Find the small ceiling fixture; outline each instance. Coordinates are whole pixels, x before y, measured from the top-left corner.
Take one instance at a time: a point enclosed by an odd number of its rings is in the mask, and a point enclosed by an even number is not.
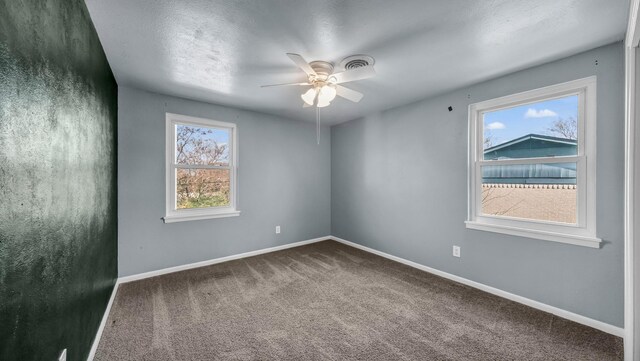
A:
[[[287,53],[287,55],[297,66],[307,74],[307,82],[288,83],[282,84],[264,85],[261,87],[288,86],[311,86],[301,96],[303,103],[303,107],[309,107],[316,106],[317,137],[319,145],[320,127],[320,114],[319,109],[330,105],[337,95],[356,103],[362,99],[363,94],[345,87],[339,84],[365,79],[372,77],[376,74],[373,66],[374,60],[371,56],[361,55],[350,56],[342,60],[341,65],[345,70],[340,72],[334,73],[334,67],[332,63],[324,61],[315,61],[308,63],[301,55],[292,53]]]

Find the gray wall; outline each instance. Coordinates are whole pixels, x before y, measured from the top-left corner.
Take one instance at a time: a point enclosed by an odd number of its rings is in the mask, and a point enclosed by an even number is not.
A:
[[[623,48],[620,42],[558,61],[522,71],[433,98],[375,114],[332,127],[331,131],[332,143],[332,234],[339,237],[447,272],[617,326],[623,327],[623,178],[624,110]],[[592,75],[598,76],[597,183],[597,203],[598,235],[606,242],[601,249],[595,249],[466,229],[464,223],[467,212],[467,152],[468,104]],[[462,258],[452,258],[452,244],[461,246]],[[453,106],[454,110],[449,113],[447,106]]]
[[[237,109],[198,102],[121,87],[119,92],[118,151],[119,270],[120,276],[124,276],[246,252],[324,236],[330,234],[330,133],[328,127],[323,127],[321,145],[316,144],[315,125]],[[164,224],[161,220],[165,211],[165,112],[175,113],[236,123],[238,128],[239,162],[239,217],[235,217]],[[282,234],[275,235],[275,225],[282,226]]]

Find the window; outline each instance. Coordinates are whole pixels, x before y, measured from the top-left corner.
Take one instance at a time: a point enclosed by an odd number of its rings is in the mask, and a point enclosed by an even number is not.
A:
[[[235,124],[166,113],[166,210],[165,223],[181,221],[236,216],[240,213],[236,208],[237,196],[237,133]]]
[[[468,228],[599,248],[601,240],[596,237],[595,211],[596,121],[596,77],[592,77],[469,105],[469,212],[466,224]]]

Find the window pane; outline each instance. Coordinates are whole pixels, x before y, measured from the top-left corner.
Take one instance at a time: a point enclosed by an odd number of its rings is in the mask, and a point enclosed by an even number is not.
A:
[[[576,163],[553,163],[551,164],[500,165],[482,166],[482,214],[502,216],[567,223],[577,224],[577,200]]]
[[[483,113],[484,159],[506,159],[577,155],[578,107],[578,95],[571,95],[566,97],[544,101]]]
[[[225,166],[229,165],[230,150],[230,130],[215,128],[186,125],[176,125],[176,164],[206,165],[212,165]]]
[[[230,205],[230,170],[226,169],[182,169],[178,168],[176,171],[177,182],[176,197],[176,209],[198,208],[228,206]]]

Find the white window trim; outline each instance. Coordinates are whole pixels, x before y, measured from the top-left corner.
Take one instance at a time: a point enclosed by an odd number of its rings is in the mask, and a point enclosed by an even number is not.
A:
[[[238,143],[237,128],[235,124],[188,116],[169,113],[166,113],[166,161],[165,165],[166,171],[166,196],[165,194],[166,206],[165,217],[163,217],[164,222],[168,223],[238,216],[241,212],[237,210],[238,193],[237,180],[238,158]],[[231,134],[231,155],[229,160],[230,178],[230,205],[226,207],[216,207],[176,210],[176,179],[175,172],[177,167],[175,163],[176,141],[175,127],[177,124],[196,125],[207,127],[222,128],[229,129]],[[209,168],[204,166],[199,166],[196,168]],[[221,168],[211,166],[210,168]]]
[[[596,248],[600,247],[601,240],[596,235],[596,76],[586,78],[524,92],[469,105],[468,203],[468,217],[466,223],[466,228],[532,238]],[[485,215],[481,215],[481,188],[482,180],[481,165],[492,165],[521,164],[525,163],[577,163],[577,224],[566,224],[554,222]],[[578,134],[578,156],[569,156],[547,157],[531,159],[483,160],[483,127],[481,123],[483,113],[571,95],[579,95]]]

